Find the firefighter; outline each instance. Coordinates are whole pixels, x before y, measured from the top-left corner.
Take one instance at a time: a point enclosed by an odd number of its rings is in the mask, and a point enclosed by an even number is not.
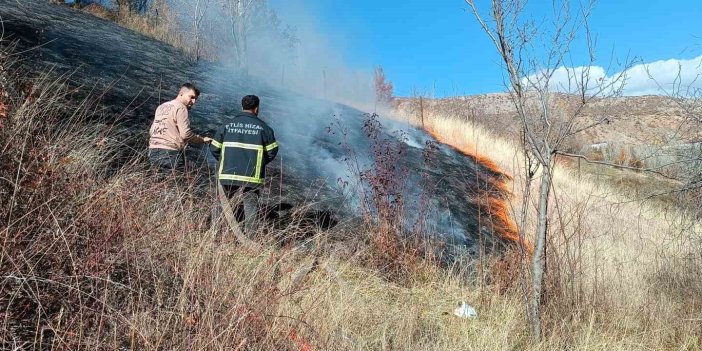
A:
[[[246,95],[241,102],[243,110],[220,127],[211,143],[212,154],[218,162],[217,178],[228,198],[238,200],[233,210],[236,219],[244,228],[248,235],[252,234],[255,229],[258,215],[258,204],[261,187],[264,183],[266,165],[274,159],[278,151],[278,145],[275,139],[273,129],[258,117],[260,100],[256,95]]]
[[[149,153],[149,159],[152,165],[163,173],[170,173],[175,170],[181,170],[184,166],[184,157],[183,152],[187,144],[205,144],[211,142],[211,138],[195,134],[190,128],[189,110],[193,107],[199,96],[200,92],[195,86],[189,83],[185,83],[181,87],[178,95],[175,99],[162,104],[156,109],[154,120],[150,128]]]

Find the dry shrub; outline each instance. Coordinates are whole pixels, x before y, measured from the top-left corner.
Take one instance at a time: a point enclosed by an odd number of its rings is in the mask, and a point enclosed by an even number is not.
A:
[[[628,166],[633,168],[642,169],[646,167],[645,161],[640,158],[636,154],[632,149],[631,152],[631,156],[628,162]]]
[[[124,8],[110,9],[97,3],[92,3],[80,9],[83,11],[103,19],[113,21],[122,26],[157,40],[162,41],[182,50],[191,55],[192,47],[183,36],[183,33],[179,30],[177,16],[170,8],[164,0],[155,0],[149,5],[149,9],[142,13],[135,12]]]
[[[407,145],[403,142],[404,136],[397,134],[398,140],[385,136],[377,115],[371,114],[365,116],[363,131],[369,142],[371,163],[368,169],[362,168],[355,150],[347,141],[342,144],[347,154],[346,158],[347,164],[356,184],[364,220],[369,232],[365,260],[366,264],[379,271],[388,279],[400,282],[409,282],[414,274],[422,270],[426,259],[433,260],[429,243],[425,241],[421,231],[423,218],[419,219],[413,230],[405,222],[405,196],[408,190],[409,169],[397,160],[402,160],[407,152]],[[345,139],[347,132],[341,131]],[[427,202],[428,198],[421,201]]]
[[[629,159],[625,150],[623,149],[624,148],[620,149],[618,154],[614,161],[614,164],[619,165],[626,165],[628,159]]]
[[[605,161],[605,154],[601,148],[597,148],[595,149],[590,149],[590,150],[586,155],[591,160],[600,162]]]
[[[208,40],[199,37],[197,45],[193,45],[192,39],[188,37],[189,28],[184,28],[177,13],[173,11],[165,0],[155,0],[149,2],[148,9],[142,12],[129,9],[125,7],[111,9],[96,3],[92,3],[80,9],[85,12],[106,20],[113,21],[119,25],[140,33],[146,36],[169,44],[181,50],[193,60],[206,59],[216,59],[217,48]]]
[[[189,46],[178,29],[177,16],[170,9],[165,1],[154,1],[151,5],[150,10],[143,14],[138,13],[131,11],[120,10],[117,15],[117,23],[147,36],[167,43],[183,50],[189,52]]]
[[[501,295],[509,292],[519,287],[519,283],[521,278],[522,263],[530,260],[529,258],[519,251],[519,247],[512,246],[500,255],[492,255],[489,259],[487,265],[489,272],[487,282],[492,290],[496,293]]]
[[[399,276],[406,267],[411,267],[417,256],[416,249],[408,247],[401,236],[404,230],[402,220],[404,213],[404,199],[408,169],[395,160],[402,159],[407,150],[403,143],[393,142],[382,138],[382,127],[376,116],[371,115],[366,119],[363,129],[371,143],[372,168],[360,173],[361,180],[367,184],[369,188],[368,196],[363,200],[365,204],[365,218],[368,224],[375,224],[375,232],[370,238],[370,253],[374,265],[391,276]]]
[[[110,11],[105,7],[96,3],[92,3],[82,8],[83,11],[88,13],[94,16],[107,20],[113,21],[117,20],[117,15],[115,11]]]
[[[138,145],[140,141],[130,140],[118,128],[99,123],[90,112],[95,110],[90,98],[82,103],[71,102],[73,89],[45,75],[26,84],[30,78],[7,74],[2,81],[11,83],[2,87],[8,94],[6,101],[7,118],[0,132],[0,222],[3,250],[0,256],[0,346],[10,349],[218,349],[223,348],[297,350],[322,342],[304,320],[286,316],[280,309],[283,303],[290,304],[306,286],[304,282],[292,286],[284,284],[280,272],[292,271],[297,258],[275,254],[269,257],[237,248],[225,237],[218,243],[208,229],[207,220],[212,204],[209,188],[188,176],[160,179],[144,168],[145,159],[142,154],[124,155],[124,143]]]
[[[104,175],[106,165],[96,145],[101,133],[100,129],[79,126],[79,121],[86,117],[85,111],[72,108],[66,103],[68,94],[66,87],[44,76],[35,84],[14,84],[11,90],[18,93],[9,97],[7,123],[0,133],[3,160],[0,169],[2,175],[0,213],[3,226],[2,237],[4,248],[1,261],[4,321],[1,340],[22,346],[43,347],[56,341],[54,325],[71,326],[80,321],[76,314],[96,316],[99,312],[98,296],[87,292],[96,290],[109,273],[108,267],[125,235],[118,225],[107,230],[94,230],[103,221],[90,219],[97,214],[88,205],[98,198],[94,188]],[[16,77],[9,77],[11,84]]]
[[[570,138],[565,141],[562,147],[565,152],[576,154],[583,154],[588,148],[588,143],[585,136],[581,134],[576,134]]]

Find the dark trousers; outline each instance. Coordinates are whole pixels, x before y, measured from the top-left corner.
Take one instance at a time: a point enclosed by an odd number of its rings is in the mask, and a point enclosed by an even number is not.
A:
[[[235,218],[246,234],[250,236],[256,232],[260,219],[259,203],[260,193],[259,189],[238,186],[222,185],[226,197],[234,203],[232,207]]]
[[[151,148],[153,149],[149,149],[149,160],[152,166],[160,173],[167,175],[175,171],[183,172],[185,164],[183,152],[181,151]]]

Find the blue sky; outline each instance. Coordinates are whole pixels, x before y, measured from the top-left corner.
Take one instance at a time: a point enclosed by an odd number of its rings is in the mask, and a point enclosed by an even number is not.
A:
[[[503,90],[502,74],[494,48],[468,11],[464,0],[270,0],[272,4],[286,21],[296,26],[311,26],[324,34],[327,40],[349,67],[356,69],[371,69],[375,65],[382,65],[395,86],[396,95],[406,96],[416,91],[437,96],[489,93]],[[647,64],[663,60],[689,60],[693,71],[698,58],[702,59],[702,0],[661,1],[657,0],[601,0],[596,6],[590,20],[590,27],[597,36],[597,65],[608,66],[612,57],[619,61],[635,55]],[[527,11],[536,18],[550,10],[551,0],[531,1]],[[661,64],[661,77],[670,76],[671,67],[677,67],[678,61],[666,61]],[[650,87],[631,88],[631,96],[646,93]],[[583,55],[585,51],[576,49],[573,56]]]

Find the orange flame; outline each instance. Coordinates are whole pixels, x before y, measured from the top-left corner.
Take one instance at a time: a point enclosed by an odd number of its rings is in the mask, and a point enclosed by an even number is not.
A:
[[[492,196],[481,197],[480,205],[481,209],[486,209],[492,224],[494,232],[510,242],[521,244],[527,251],[531,252],[533,248],[531,244],[520,239],[518,230],[509,213],[506,199]],[[491,180],[489,185],[492,189],[497,190],[502,194],[511,196],[511,192],[506,183],[514,178],[505,172],[488,157],[478,153],[475,146],[465,141],[456,141],[442,135],[436,131],[430,126],[425,126],[426,131],[437,140],[447,145],[451,146],[461,153],[471,158],[477,163],[487,168],[491,171],[502,176],[503,180]]]

